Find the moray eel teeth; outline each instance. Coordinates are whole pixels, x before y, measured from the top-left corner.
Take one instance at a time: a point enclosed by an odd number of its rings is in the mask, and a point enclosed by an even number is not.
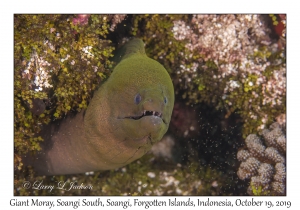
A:
[[[161,118],[163,120],[164,124],[165,122],[162,118],[162,113],[156,111],[152,111],[144,110],[141,115],[137,116],[135,116],[123,117],[126,119],[131,119],[138,120],[142,118],[142,117],[149,116],[155,116]]]

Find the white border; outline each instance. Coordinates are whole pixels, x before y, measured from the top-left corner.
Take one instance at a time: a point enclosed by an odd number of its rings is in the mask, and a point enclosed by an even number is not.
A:
[[[0,206],[5,207],[2,209],[7,209],[11,207],[9,203],[10,199],[14,198],[24,200],[26,197],[13,197],[13,88],[13,14],[17,13],[123,13],[127,14],[136,13],[213,13],[287,13],[287,122],[287,197],[256,197],[255,200],[261,200],[265,201],[270,200],[274,202],[278,200],[287,201],[291,201],[293,209],[300,207],[299,202],[299,191],[300,187],[298,178],[300,173],[299,166],[299,137],[296,137],[299,127],[298,120],[300,116],[299,112],[300,84],[299,56],[300,22],[298,9],[299,7],[291,1],[264,1],[260,0],[244,1],[237,0],[233,1],[218,1],[214,0],[204,1],[191,1],[187,0],[181,1],[164,1],[160,0],[142,1],[123,1],[119,0],[109,1],[60,1],[56,0],[48,1],[36,1],[32,0],[22,1],[5,1],[1,3],[0,14],[0,18],[1,22],[0,27],[0,57],[1,63],[0,67],[1,80],[0,84],[1,98],[0,102],[1,106],[0,118],[1,122],[0,128],[3,133],[1,140],[1,165],[1,178],[0,182],[1,192]],[[214,200],[222,200],[227,199],[233,201],[237,199],[250,199],[250,197],[209,197]],[[68,200],[83,199],[87,197],[64,197],[61,199]],[[38,197],[44,200],[55,200],[59,197]],[[162,200],[168,201],[169,197],[156,197]],[[142,197],[145,201],[154,197]],[[187,199],[187,197],[178,197],[178,199]],[[142,209],[137,207],[128,209]],[[206,197],[200,197],[200,199],[206,199]],[[127,197],[118,199],[119,200],[128,198]],[[49,209],[45,207],[40,209]],[[183,208],[181,207],[172,207],[175,208]],[[91,200],[96,199],[92,197]],[[100,197],[104,199],[107,197]]]

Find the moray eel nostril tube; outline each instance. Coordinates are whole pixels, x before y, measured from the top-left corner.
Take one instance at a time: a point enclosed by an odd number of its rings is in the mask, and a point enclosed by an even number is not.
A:
[[[167,131],[170,121],[174,103],[174,88],[169,75],[163,66],[156,61],[146,56],[144,48],[144,43],[139,39],[134,38],[123,46],[115,58],[118,63],[115,67],[110,77],[95,92],[86,111],[82,111],[73,116],[69,116],[59,123],[52,123],[42,130],[41,134],[44,139],[42,146],[42,150],[32,158],[25,158],[24,162],[33,166],[39,175],[56,175],[82,173],[89,171],[103,170],[107,170],[121,167],[143,156],[156,142],[160,141],[163,136]]]

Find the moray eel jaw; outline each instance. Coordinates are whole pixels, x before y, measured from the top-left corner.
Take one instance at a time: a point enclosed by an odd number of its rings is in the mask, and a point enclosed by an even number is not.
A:
[[[138,120],[144,117],[149,116],[153,116],[157,118],[160,118],[163,122],[163,123],[167,124],[165,120],[162,118],[162,114],[161,112],[153,111],[144,110],[141,114],[136,116],[132,116],[124,117],[124,119],[129,119]]]

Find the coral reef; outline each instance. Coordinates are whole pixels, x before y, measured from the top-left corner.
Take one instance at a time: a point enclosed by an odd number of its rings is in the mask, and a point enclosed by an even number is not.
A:
[[[139,15],[133,17],[133,34],[142,37],[148,47],[147,53],[162,63],[172,75],[175,86],[177,97],[186,100],[187,105],[202,102],[212,105],[218,109],[227,109],[227,116],[237,111],[243,119],[245,124],[243,131],[244,137],[262,129],[277,117],[285,112],[286,86],[285,41],[281,38],[274,38],[272,26],[270,26],[271,17],[267,15],[151,15]]]
[[[141,14],[129,15],[87,15],[24,15],[16,14],[14,18],[15,41],[14,46],[14,131],[15,195],[184,195],[245,195],[245,181],[239,180],[234,169],[238,162],[235,158],[237,150],[243,142],[241,138],[263,130],[268,125],[277,120],[281,127],[286,123],[286,59],[285,55],[286,19],[285,15],[257,15],[253,14],[227,15],[145,15]],[[176,99],[187,106],[176,106],[176,112],[170,124],[172,136],[176,135],[173,140],[167,140],[162,144],[171,149],[165,154],[157,150],[157,157],[149,156],[118,170],[65,176],[45,177],[37,177],[31,168],[24,168],[21,157],[28,152],[35,152],[39,150],[39,142],[44,140],[38,136],[41,126],[66,115],[86,108],[94,90],[110,75],[110,69],[114,64],[109,60],[113,55],[113,49],[123,40],[127,40],[131,35],[140,38],[145,42],[147,55],[159,61],[170,73],[175,87]],[[285,157],[284,145],[286,139],[282,137],[277,140],[260,140],[251,144],[270,156],[273,161],[254,157],[255,151],[247,149],[240,154],[242,162],[249,161],[247,170],[254,174],[253,183],[249,188],[252,194],[279,194],[272,189],[284,189],[285,173],[285,163],[272,163],[281,160]],[[23,181],[42,180],[45,185],[62,181],[90,184],[94,186],[93,191],[85,190],[66,191],[28,190],[22,188]],[[186,162],[175,163],[166,161],[178,147],[185,150],[178,156]],[[264,189],[261,183],[266,183],[270,179],[272,184]],[[266,146],[276,148],[265,150]]]
[[[251,179],[250,184],[247,191],[249,195],[286,195],[286,162],[285,158],[286,150],[286,138],[284,133],[279,123],[274,123],[270,126],[270,130],[266,129],[262,130],[262,135],[264,138],[264,143],[256,134],[251,134],[247,137],[245,141],[247,149],[243,149],[238,151],[237,155],[237,159],[242,162],[238,170],[237,174],[239,178],[243,180],[247,179]]]
[[[72,21],[74,25],[84,25],[88,24],[88,22],[90,15],[86,14],[78,14],[77,17],[73,18]]]
[[[283,38],[287,37],[286,36],[286,15],[284,14],[277,14],[279,15],[270,14],[270,16],[272,19],[272,21],[273,27],[277,35]]]
[[[117,14],[115,15],[109,15],[109,18],[111,21],[110,31],[114,31],[117,25],[123,21],[126,17],[126,15],[124,14]]]
[[[201,101],[212,102],[221,108],[224,107],[229,110],[229,114],[237,109],[245,121],[245,134],[259,130],[264,128],[264,126],[284,111],[286,88],[286,71],[284,50],[280,49],[276,40],[272,40],[270,36],[271,32],[264,20],[267,17],[256,15],[193,15],[191,22],[187,25],[181,21],[174,21],[174,37],[179,40],[189,40],[185,46],[190,52],[186,55],[185,64],[180,65],[180,74],[190,75],[186,78],[195,82],[184,82],[194,89],[196,84],[199,91],[187,92],[189,99],[195,102]],[[239,97],[242,93],[244,97]],[[219,98],[211,97],[212,95]]]
[[[14,65],[15,69],[14,78],[15,83],[14,88],[14,112],[15,110],[14,131],[15,149],[18,154],[23,154],[29,151],[35,151],[40,149],[39,143],[43,139],[37,135],[43,125],[51,121],[62,117],[70,111],[80,110],[86,107],[93,91],[109,73],[108,68],[111,64],[109,60],[112,55],[113,47],[109,46],[110,41],[105,40],[109,25],[105,15],[17,15],[14,16],[14,27],[15,31],[14,38]]]

